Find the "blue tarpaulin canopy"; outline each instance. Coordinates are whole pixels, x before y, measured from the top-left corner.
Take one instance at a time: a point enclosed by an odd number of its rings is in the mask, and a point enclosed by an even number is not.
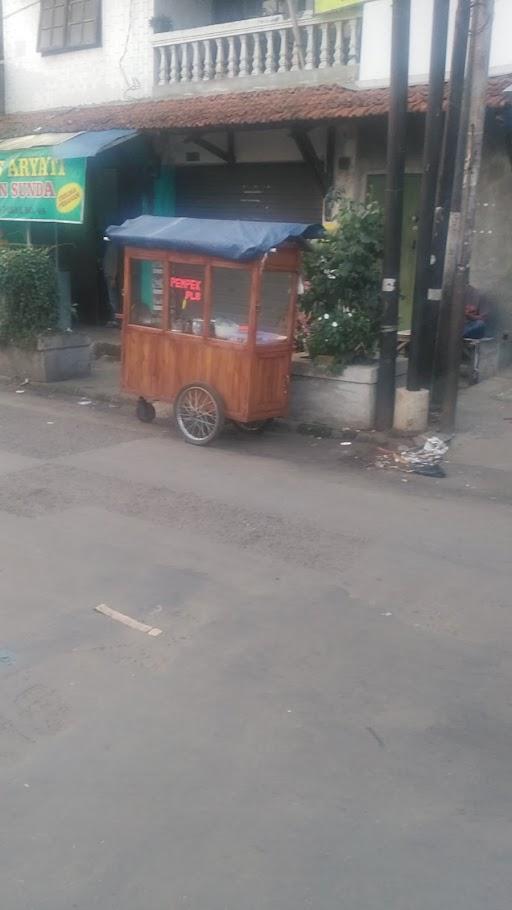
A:
[[[120,226],[112,226],[107,229],[107,237],[114,242],[153,249],[166,249],[211,256],[238,261],[255,260],[286,241],[317,238],[323,234],[323,228],[317,224],[221,220],[216,219],[172,218],[144,215],[135,219],[126,221]]]

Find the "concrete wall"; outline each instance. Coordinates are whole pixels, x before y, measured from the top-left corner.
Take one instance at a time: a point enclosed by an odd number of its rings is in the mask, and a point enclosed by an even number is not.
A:
[[[364,200],[367,188],[367,177],[371,174],[384,174],[386,169],[387,121],[384,117],[360,121],[358,126],[355,146],[356,152],[353,171],[352,191],[352,199]],[[411,174],[419,174],[422,170],[422,163],[424,124],[424,118],[420,116],[409,117],[407,140],[407,148],[406,171]]]
[[[290,162],[302,161],[300,153],[288,130],[272,129],[268,130],[255,130],[239,131],[235,133],[235,155],[238,163]],[[197,166],[215,164],[222,166],[223,162],[216,156],[178,138],[172,137],[167,141],[163,140],[158,146],[167,164],[186,165],[193,163]],[[325,152],[326,136],[326,127],[320,127],[310,131],[309,135],[319,155],[323,157]],[[204,138],[221,148],[227,149],[227,139],[225,131],[204,134]],[[191,162],[187,160],[187,153],[199,154],[199,161]]]
[[[488,119],[479,191],[475,241],[471,272],[471,283],[483,291],[488,301],[490,324],[499,336],[504,332],[512,333],[512,163],[508,153],[503,125],[495,115],[489,114]]]
[[[131,100],[151,95],[153,79],[153,55],[149,40],[152,32],[148,22],[153,13],[153,0],[102,0],[102,46],[96,48],[43,56],[37,50],[39,14],[39,3],[29,5],[21,0],[4,0],[4,22],[6,101],[6,112],[37,110],[87,103],[94,104],[116,100]],[[182,0],[182,5],[187,6],[186,0]]]
[[[362,52],[359,78],[361,82],[386,83],[389,79],[391,35],[391,16],[392,4],[391,0],[374,0],[364,4],[362,42]],[[431,31],[433,0],[412,0],[411,17],[410,72],[411,81],[420,81],[428,74],[431,39]],[[495,18],[491,56],[491,71],[498,72],[512,71],[512,45],[510,39],[512,32],[512,0],[495,0]],[[456,5],[456,0],[448,0],[450,4],[450,19],[449,48],[451,48]]]

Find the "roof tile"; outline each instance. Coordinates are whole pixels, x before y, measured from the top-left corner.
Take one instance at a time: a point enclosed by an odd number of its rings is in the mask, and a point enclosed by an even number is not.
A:
[[[0,118],[0,138],[14,137],[39,130],[59,132],[113,128],[134,128],[140,130],[209,130],[231,127],[256,127],[292,122],[311,123],[385,115],[389,107],[389,92],[388,88],[352,89],[334,84],[320,86],[302,86],[291,88],[151,100],[43,111],[7,115]],[[507,106],[512,99],[503,92],[511,84],[512,75],[489,78],[488,106],[497,109]],[[425,112],[427,103],[428,85],[412,86],[409,91],[409,111],[417,113]]]

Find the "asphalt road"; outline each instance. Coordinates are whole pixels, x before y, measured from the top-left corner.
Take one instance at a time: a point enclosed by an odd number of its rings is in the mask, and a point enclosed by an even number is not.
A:
[[[250,440],[228,431],[217,447],[202,451],[186,445],[162,423],[146,428],[121,411],[2,391],[0,397],[0,904],[3,910],[480,910],[509,910],[512,887],[512,714],[510,506],[424,478],[402,478],[360,468],[338,443],[277,432]],[[94,612],[101,603],[164,631],[155,639]]]

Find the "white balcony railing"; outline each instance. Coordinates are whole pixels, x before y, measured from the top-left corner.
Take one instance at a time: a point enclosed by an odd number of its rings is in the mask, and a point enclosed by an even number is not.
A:
[[[352,16],[347,18],[340,12],[325,16],[302,15],[298,20],[298,29],[294,28],[292,21],[278,16],[246,20],[187,30],[155,34],[152,39],[155,56],[155,76],[158,86],[177,87],[227,79],[262,79],[266,76],[302,71],[306,73],[356,65],[360,59],[361,18]]]

